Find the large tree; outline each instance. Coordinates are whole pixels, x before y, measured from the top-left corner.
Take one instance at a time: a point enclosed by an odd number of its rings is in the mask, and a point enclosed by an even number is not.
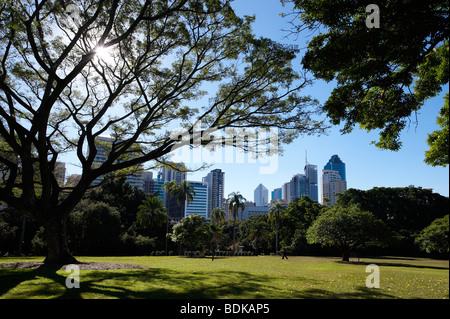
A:
[[[449,0],[409,0],[405,1],[393,0],[320,1],[316,0],[280,0],[294,5],[294,10],[289,15],[294,26],[293,32],[298,34],[307,30],[314,35],[309,43],[302,61],[303,67],[313,72],[316,77],[328,81],[336,80],[337,85],[323,107],[334,124],[345,123],[341,132],[348,133],[357,125],[368,131],[380,129],[380,137],[375,146],[385,149],[397,150],[401,147],[400,132],[413,121],[411,117],[419,111],[426,100],[435,96],[449,83]],[[428,141],[432,149],[426,154],[426,162],[433,165],[448,166],[448,119],[445,129]],[[444,98],[448,102],[448,94]]]
[[[268,218],[271,224],[276,226],[275,227],[275,232],[276,238],[275,247],[275,251],[278,252],[278,231],[280,224],[283,219],[284,211],[285,213],[286,208],[283,203],[277,202],[271,202],[270,207],[268,213]]]
[[[361,246],[382,245],[386,243],[389,237],[389,232],[383,222],[375,217],[371,212],[363,211],[356,205],[346,207],[335,205],[327,210],[323,211],[308,229],[307,234],[308,243],[313,244],[320,244],[323,246],[334,246],[340,250],[342,254],[342,261],[349,261],[350,253],[353,249]]]
[[[239,208],[241,211],[241,216],[243,215],[242,214],[245,209],[245,204],[246,200],[240,192],[233,192],[228,195],[226,202],[228,206],[228,210],[233,219],[233,252],[236,253],[236,249],[235,245],[236,241],[236,223],[239,213]]]
[[[166,155],[181,145],[169,135],[175,127],[182,127],[193,136],[194,124],[201,120],[201,130],[273,126],[278,128],[280,142],[290,142],[297,134],[321,132],[323,124],[314,120],[316,101],[297,93],[310,82],[303,75],[293,70],[291,63],[297,52],[268,39],[255,37],[251,31],[252,17],[238,18],[227,0],[140,0],[132,1],[110,0],[53,1],[49,0],[1,1],[0,6],[0,144],[6,146],[0,154],[0,200],[34,218],[45,227],[48,246],[46,263],[77,262],[68,250],[66,235],[66,223],[68,215],[96,179],[151,161],[164,161]],[[76,185],[65,186],[58,182],[55,170],[63,152],[73,152],[82,176]],[[102,164],[94,162],[100,148],[104,151],[105,159]],[[108,134],[110,142],[107,146],[97,138]],[[209,93],[209,99],[200,99]]]

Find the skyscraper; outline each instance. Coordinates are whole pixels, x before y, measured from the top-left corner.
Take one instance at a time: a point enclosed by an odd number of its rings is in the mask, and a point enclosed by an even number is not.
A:
[[[282,200],[288,203],[289,201],[290,203],[290,182],[287,182],[283,184],[282,189]]]
[[[282,194],[282,188],[277,188],[273,190],[271,196],[271,200],[281,200],[283,199]]]
[[[264,206],[268,205],[268,189],[261,184],[260,183],[256,189],[255,188],[254,195],[254,201],[256,206]]]
[[[96,147],[97,153],[94,160],[94,165],[100,166],[108,159],[109,153],[112,148],[112,145],[115,140],[108,136],[99,136],[95,138],[96,143]],[[136,187],[142,191],[144,187],[143,177],[143,173],[139,170],[139,166],[136,166],[136,171],[131,173],[126,177],[126,181],[132,186]],[[103,181],[104,177],[100,176],[93,181],[93,185],[98,185]],[[134,153],[130,153],[132,157]]]
[[[188,204],[186,200],[184,210],[185,211],[184,218],[192,214],[196,214],[204,217],[209,220],[208,201],[208,186],[205,182],[190,181],[190,184],[193,186],[195,194],[193,201]]]
[[[292,178],[290,182],[290,195],[289,202],[295,201],[299,199],[303,196],[307,196],[309,188],[307,182],[306,176],[302,174],[295,174]]]
[[[176,181],[177,183],[181,183],[181,181],[186,180],[186,173],[174,169],[170,169],[165,167],[161,167],[157,175],[158,179],[161,179],[165,181]],[[177,167],[181,169],[184,165],[183,163],[179,163],[178,162]]]
[[[338,155],[333,155],[326,165],[324,166],[324,170],[331,170],[338,171],[340,176],[342,180],[346,181],[346,168],[345,163],[342,162]]]
[[[178,221],[185,217],[185,203],[178,204],[177,199],[170,196],[168,192],[164,188],[163,192],[165,207],[166,205],[168,215],[176,221]],[[155,185],[159,184],[158,185],[158,189],[160,184],[164,185],[164,182],[176,181],[178,184],[182,181],[186,180],[186,173],[179,171],[170,169],[165,167],[161,167],[158,173]],[[181,168],[183,165],[183,163],[178,163],[177,167]]]
[[[214,208],[225,208],[224,195],[224,173],[221,169],[217,169],[210,171],[207,176],[203,177],[203,182],[207,184],[208,188],[208,215]]]
[[[347,188],[346,173],[346,169],[345,165],[342,161],[337,155],[333,155],[322,171],[322,204],[334,205],[338,199],[338,195],[343,193]]]
[[[304,171],[305,173],[307,185],[307,194],[310,198],[310,199],[315,201],[319,201],[318,194],[318,180],[317,165],[314,165],[306,163]]]

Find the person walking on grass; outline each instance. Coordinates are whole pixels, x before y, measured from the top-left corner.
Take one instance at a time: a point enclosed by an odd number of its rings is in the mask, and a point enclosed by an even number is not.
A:
[[[286,252],[286,248],[284,246],[282,249],[282,258],[284,261],[284,258],[288,259]]]

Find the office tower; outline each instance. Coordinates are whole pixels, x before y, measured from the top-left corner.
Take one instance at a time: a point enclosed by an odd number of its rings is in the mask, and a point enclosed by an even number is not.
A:
[[[146,195],[154,193],[153,192],[153,173],[151,172],[147,172],[143,173],[143,190]]]
[[[225,208],[224,193],[224,172],[219,169],[215,169],[210,172],[206,177],[203,177],[203,182],[207,184],[208,188],[208,214],[210,214],[213,209],[218,208]]]
[[[345,165],[339,157],[338,155],[333,155],[326,165],[324,166],[324,170],[329,170],[338,171],[341,178],[341,180],[346,181],[346,169]]]
[[[334,205],[338,199],[338,195],[343,193],[347,188],[347,182],[342,179],[338,171],[330,170],[322,170],[322,204],[330,206]]]
[[[164,202],[162,203],[166,203],[166,195],[165,189],[163,189],[164,182],[165,181],[157,178],[155,180],[154,178],[151,184],[151,193],[159,198]]]
[[[291,202],[290,201],[290,182],[286,182],[288,183],[284,183],[282,187],[282,199],[287,203]]]
[[[309,185],[308,185],[306,176],[302,174],[297,174],[292,177],[292,178],[289,184],[290,188],[290,195],[289,202],[295,201],[299,199],[303,196],[308,196],[309,194]]]
[[[178,221],[185,217],[185,203],[178,204],[177,199],[173,197],[164,189],[162,189],[164,200],[165,205],[169,216],[176,221]],[[186,180],[186,173],[164,167],[161,167],[159,171],[157,176],[157,180],[158,188],[161,188],[165,182],[175,181],[179,184],[182,181]],[[183,165],[183,163],[178,163],[176,167],[181,168]],[[154,190],[156,191],[155,187],[156,183],[154,185]],[[161,187],[158,185],[161,184]]]
[[[99,136],[95,138],[96,142],[96,147],[97,153],[94,160],[94,164],[97,166],[101,166],[108,158],[109,152],[111,150],[114,139],[110,137],[104,136]],[[131,173],[126,177],[126,181],[132,186],[136,187],[141,190],[143,190],[143,173],[137,169],[136,172]],[[103,181],[104,177],[100,176],[93,181],[93,185],[98,185]],[[130,153],[130,156],[133,156],[132,153]]]
[[[338,155],[333,155],[326,165],[322,171],[322,204],[326,204],[328,200],[328,205],[334,205],[336,202],[339,194],[343,193],[347,189],[346,172],[346,167],[344,162],[340,159]]]
[[[314,165],[306,163],[305,168],[304,170],[306,179],[307,187],[307,194],[310,198],[310,199],[315,201],[319,201],[318,194],[318,180],[317,165]]]
[[[273,190],[271,196],[271,200],[282,200],[282,188],[277,188]]]
[[[256,189],[255,188],[254,195],[254,201],[257,207],[258,206],[264,206],[268,205],[268,189],[261,184],[260,183]]]
[[[190,215],[195,214],[205,217],[207,219],[209,219],[208,202],[208,187],[207,183],[194,181],[190,181],[190,184],[193,186],[195,194],[193,201],[188,204],[185,200],[184,209],[185,213],[184,218]]]
[[[186,180],[186,173],[177,170],[164,167],[161,167],[158,173],[158,179],[166,181],[171,181],[175,180],[177,183],[181,183],[181,181]],[[183,163],[180,163],[176,164],[177,168],[181,169],[184,165]]]

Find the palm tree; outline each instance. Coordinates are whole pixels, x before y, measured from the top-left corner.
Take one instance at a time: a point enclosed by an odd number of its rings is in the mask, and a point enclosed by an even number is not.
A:
[[[142,204],[138,206],[137,219],[138,223],[143,227],[160,226],[167,222],[168,218],[165,207],[161,199],[155,196],[150,196],[143,200]]]
[[[196,195],[194,188],[189,181],[182,180],[179,184],[174,180],[172,181],[166,181],[162,187],[167,192],[168,192],[171,197],[175,198],[178,205],[184,210],[183,203],[185,200],[188,206],[194,199]]]
[[[282,220],[285,209],[284,205],[279,202],[272,202],[270,207],[269,210],[268,215],[269,221],[273,224],[275,224],[276,232],[276,252],[278,252],[278,227],[281,220]]]
[[[259,250],[260,242],[263,241],[267,240],[269,233],[268,227],[266,223],[259,222],[255,222],[251,224],[251,228],[250,232],[248,236],[248,239],[252,241],[252,244],[255,249],[255,252],[257,256],[259,252]]]
[[[214,223],[210,225],[211,236],[212,252],[212,260],[214,260],[215,252],[217,250],[218,250],[220,240],[222,239],[222,231],[221,227]]]
[[[178,205],[180,205],[185,201],[186,201],[188,205],[192,202],[196,194],[194,188],[189,181],[184,181],[186,180],[180,181],[182,182],[178,184],[175,180],[171,181],[166,181],[162,187],[167,192],[172,196],[176,198]]]
[[[221,224],[225,222],[225,213],[224,208],[220,207],[217,207],[212,210],[210,214],[211,220],[211,221],[216,223],[220,226]]]
[[[177,199],[178,204],[181,205],[185,200],[188,206],[194,199],[196,195],[194,188],[190,182],[185,180],[183,180],[178,186],[175,190],[175,195]]]
[[[236,229],[236,221],[238,216],[239,210],[240,207],[241,209],[241,215],[242,217],[242,213],[245,208],[245,203],[246,199],[238,192],[233,192],[228,195],[227,203],[230,214],[232,214],[234,222],[233,223],[233,250],[235,253]]]

